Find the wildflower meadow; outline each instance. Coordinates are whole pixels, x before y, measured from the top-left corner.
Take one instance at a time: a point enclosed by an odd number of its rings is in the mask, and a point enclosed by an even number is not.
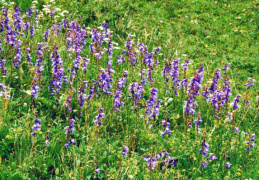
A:
[[[63,0],[41,0],[35,1],[25,0],[9,1],[1,0],[0,25],[0,179],[145,179],[259,179],[259,101],[258,80],[259,76],[258,55],[258,1],[207,1],[195,0],[186,2],[182,1],[132,1],[126,0],[118,1],[106,0],[83,1]]]

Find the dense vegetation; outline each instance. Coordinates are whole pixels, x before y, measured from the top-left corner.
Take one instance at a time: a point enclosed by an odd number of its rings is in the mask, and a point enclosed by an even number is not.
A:
[[[0,179],[180,179],[255,179],[259,179],[258,134],[259,127],[258,58],[258,33],[257,10],[259,4],[255,1],[143,1],[101,1],[42,1],[19,0],[14,3],[1,0],[0,4],[2,8],[0,28]]]

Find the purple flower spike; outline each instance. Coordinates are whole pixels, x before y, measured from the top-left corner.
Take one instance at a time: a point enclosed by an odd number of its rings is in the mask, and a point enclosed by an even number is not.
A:
[[[233,100],[233,103],[232,101],[231,106],[233,106],[233,110],[236,110],[240,108],[240,104],[239,106],[238,103],[240,100],[239,100],[241,97],[241,95],[237,95]]]
[[[123,156],[126,157],[129,150],[130,149],[126,146],[125,146],[122,153]]]

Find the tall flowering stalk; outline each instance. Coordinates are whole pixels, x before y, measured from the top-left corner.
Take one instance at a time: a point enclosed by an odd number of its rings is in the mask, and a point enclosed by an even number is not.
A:
[[[17,70],[18,68],[18,67],[21,62],[21,56],[22,58],[21,49],[21,45],[22,41],[21,40],[17,40],[15,46],[16,50],[16,54],[14,58],[13,65],[14,65]]]
[[[129,97],[131,97],[133,101],[133,106],[136,108],[138,106],[138,102],[141,98],[144,91],[144,89],[143,85],[139,83],[133,82],[134,83],[130,84],[128,89],[130,94]]]
[[[200,113],[198,113],[196,114],[198,119],[193,121],[196,126],[197,130],[197,134],[200,134],[200,124],[202,123],[202,119],[201,118]]]
[[[101,73],[98,78],[99,84],[99,88],[102,89],[103,93],[108,94],[108,95],[112,94],[109,90],[111,89],[112,85],[113,79],[110,72],[106,71],[103,69],[99,70],[101,71]]]
[[[66,133],[67,143],[64,145],[66,149],[67,148],[72,144],[74,144],[77,142],[73,139],[71,139],[71,134],[75,132],[75,126],[74,128],[75,120],[76,119],[70,119],[69,123],[70,122],[69,126],[67,126],[65,127]]]
[[[255,135],[256,137],[255,133],[252,133],[250,137],[249,136],[248,133],[245,133],[245,136],[250,138],[248,139],[250,140],[246,142],[247,148],[246,146],[246,150],[248,151],[249,154],[251,148],[254,148],[255,146]]]
[[[188,127],[192,127],[191,125],[191,121],[188,121],[188,117],[191,115],[194,115],[195,111],[195,107],[199,107],[198,106],[196,99],[197,98],[195,97],[200,95],[199,90],[200,90],[202,86],[201,83],[203,79],[203,71],[204,71],[202,66],[198,68],[198,69],[195,73],[194,77],[192,77],[189,84],[188,85],[187,93],[188,95],[188,100],[186,101],[184,101],[184,107],[183,109],[186,116],[186,122],[188,126]]]
[[[124,71],[123,76],[117,83],[117,89],[115,90],[113,103],[113,110],[119,112],[120,112],[120,107],[124,105],[124,101],[123,103],[121,100],[123,96],[122,95],[122,89],[125,85],[125,83],[127,80],[128,71]]]
[[[247,107],[248,105],[250,109],[251,108],[250,105],[249,97],[248,94],[249,96],[249,91],[250,87],[254,86],[254,83],[255,79],[249,77],[248,80],[249,81],[245,84],[247,88],[247,89],[245,97],[244,102]]]
[[[186,78],[186,74],[188,70],[188,66],[190,62],[187,58],[184,63],[183,62],[182,67],[184,71],[184,75],[182,81],[180,82],[181,86],[185,89],[187,89],[188,81],[187,76]]]
[[[155,121],[155,117],[159,115],[160,105],[160,104],[162,100],[158,100],[158,89],[154,88],[151,88],[150,91],[150,96],[148,101],[147,102],[146,111],[144,117],[145,118],[151,119],[152,117]],[[148,123],[147,119],[145,122]]]
[[[88,82],[84,81],[82,86],[78,89],[78,96],[79,94],[78,99],[80,102],[79,108],[80,110],[80,115],[79,117],[81,118],[83,114],[82,115],[82,110],[84,106],[85,101],[87,97],[86,93],[87,83]]]
[[[54,51],[51,55],[52,65],[52,81],[51,79],[49,88],[51,91],[51,96],[54,96],[54,92],[55,94],[59,94],[60,91],[63,83],[64,73],[63,62],[59,54],[58,53],[58,48],[56,44],[54,47]]]
[[[1,55],[0,64],[0,70],[3,76],[6,76],[7,74],[7,67],[5,67],[5,64],[6,62],[3,55]]]
[[[173,89],[176,96],[178,96],[177,88],[178,89],[180,89],[179,78],[179,70],[180,72],[179,65],[180,59],[176,59],[174,60],[173,60],[172,64],[172,68],[171,68],[172,70],[171,74],[173,83],[172,89]]]
[[[35,136],[38,129],[39,131],[41,128],[41,121],[42,120],[38,119],[38,115],[36,115],[36,117],[34,121],[35,123],[32,128],[33,133],[32,131],[31,136]]]
[[[102,107],[101,109],[100,107],[98,116],[96,116],[96,120],[94,120],[94,122],[99,128],[102,124],[102,121],[101,120],[105,117],[105,113],[103,113],[104,109]]]
[[[39,89],[39,84],[41,84],[41,79],[43,68],[43,64],[42,66],[43,59],[42,57],[43,53],[42,49],[43,43],[38,43],[37,56],[36,65],[35,63],[36,69],[35,74],[32,84],[32,89],[31,94],[34,99],[37,98]]]

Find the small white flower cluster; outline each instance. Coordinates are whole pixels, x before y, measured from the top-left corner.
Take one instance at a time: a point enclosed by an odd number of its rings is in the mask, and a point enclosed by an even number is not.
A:
[[[39,1],[35,0],[32,2],[32,8],[36,8],[36,4],[38,4],[38,2]]]

